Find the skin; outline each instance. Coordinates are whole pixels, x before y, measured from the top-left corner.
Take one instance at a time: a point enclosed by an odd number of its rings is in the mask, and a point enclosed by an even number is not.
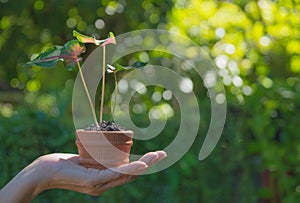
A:
[[[101,170],[90,168],[86,168],[79,165],[78,155],[74,154],[57,153],[41,156],[21,171],[4,187],[0,190],[0,198],[1,202],[12,203],[27,203],[34,199],[38,194],[48,189],[57,188],[70,190],[95,196],[100,195],[104,192],[109,189],[129,182],[133,180],[138,176],[129,174],[141,174],[147,170],[150,167],[163,159],[168,155],[163,151],[157,151],[155,152],[150,152],[141,157],[140,160],[119,166],[120,167],[114,168],[119,171],[125,172],[128,174],[118,173],[111,169]]]

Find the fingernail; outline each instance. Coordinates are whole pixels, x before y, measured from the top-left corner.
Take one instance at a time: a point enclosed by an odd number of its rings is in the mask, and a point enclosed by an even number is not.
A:
[[[167,156],[167,154],[165,154],[161,156],[158,160],[160,161],[166,158]]]

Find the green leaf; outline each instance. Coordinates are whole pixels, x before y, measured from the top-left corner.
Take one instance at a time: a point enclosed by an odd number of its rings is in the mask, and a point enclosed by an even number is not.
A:
[[[82,34],[74,30],[73,31],[73,35],[79,42],[84,43],[91,43],[97,45],[97,46],[106,41],[107,40],[98,40],[94,38],[96,37],[90,37]]]
[[[77,40],[71,40],[64,45],[61,51],[61,53],[60,57],[64,60],[64,64],[66,68],[66,69],[71,70],[76,66],[77,62],[81,60],[80,55],[82,53],[86,50],[84,45]]]
[[[55,66],[59,60],[61,60],[60,56],[62,48],[62,46],[57,46],[57,45],[48,49],[44,52],[39,55],[34,59],[24,64],[24,67],[35,66],[33,65],[45,68],[50,68]]]
[[[131,67],[136,68],[141,68],[147,65],[147,63],[142,62],[138,61],[136,62],[135,63],[131,65]]]
[[[107,67],[107,72],[109,73],[113,73],[113,72],[115,73],[122,70],[128,70],[136,68],[142,68],[146,66],[148,64],[143,62],[137,61],[139,62],[136,62],[133,64],[129,66],[123,66],[119,64],[117,64],[114,66],[108,64]]]

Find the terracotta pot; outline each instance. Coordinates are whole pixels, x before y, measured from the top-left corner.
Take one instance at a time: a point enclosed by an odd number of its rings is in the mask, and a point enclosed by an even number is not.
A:
[[[78,149],[80,165],[85,167],[90,168],[104,169],[118,166],[120,165],[129,163],[129,156],[131,147],[133,143],[132,139],[133,135],[133,131],[88,131],[81,129],[76,130],[76,144]]]

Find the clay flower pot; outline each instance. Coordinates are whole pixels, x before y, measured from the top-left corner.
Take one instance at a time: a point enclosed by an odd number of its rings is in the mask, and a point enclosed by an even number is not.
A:
[[[129,156],[131,147],[133,143],[132,139],[133,135],[133,131],[89,131],[81,129],[76,130],[76,144],[78,149],[80,165],[85,167],[90,168],[104,169],[118,166],[120,165],[129,163]]]

